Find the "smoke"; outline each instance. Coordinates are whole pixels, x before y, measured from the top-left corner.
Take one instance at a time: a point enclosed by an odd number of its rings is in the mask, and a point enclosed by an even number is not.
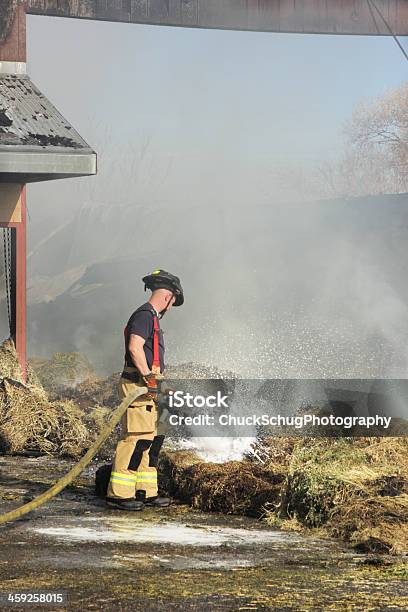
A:
[[[182,347],[175,341],[172,348],[178,360],[215,362],[219,367],[236,370],[241,376],[297,378],[405,376],[407,365],[405,345],[407,316],[403,266],[396,264],[402,245],[399,235],[394,242],[394,225],[383,222],[386,210],[394,222],[405,223],[405,196],[398,197],[368,198],[347,203],[340,200],[291,206],[252,207],[250,220],[247,216],[234,217],[225,239],[225,249],[219,250],[216,264],[206,277],[208,284],[199,291],[200,306],[199,325],[186,314],[188,325]],[[239,241],[235,248],[230,249],[229,240],[236,231]],[[245,233],[237,226],[241,220],[245,229]]]
[[[294,204],[275,202],[269,206],[253,204],[250,210],[227,202],[222,206],[156,206],[153,211],[125,204],[115,206],[84,206],[71,222],[34,252],[30,260],[32,275],[44,271],[60,292],[55,300],[41,301],[45,281],[31,283],[31,320],[36,322],[36,331],[31,334],[32,351],[79,350],[98,362],[104,374],[120,368],[122,356],[122,329],[132,311],[147,298],[141,283],[142,275],[158,266],[176,272],[182,279],[187,301],[181,309],[173,309],[163,320],[169,363],[195,362],[235,371],[237,375],[250,378],[354,378],[405,377],[408,365],[406,348],[407,292],[404,284],[405,268],[402,257],[405,239],[404,233],[394,229],[397,222],[402,228],[407,221],[406,196],[384,196],[344,202],[339,200]]]

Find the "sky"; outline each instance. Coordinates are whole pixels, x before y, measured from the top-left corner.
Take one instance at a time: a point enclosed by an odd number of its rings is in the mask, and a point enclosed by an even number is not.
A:
[[[407,63],[392,39],[388,37],[305,35],[195,29],[102,22],[35,16],[28,17],[28,72],[32,79],[99,154],[99,176],[30,186],[28,196],[31,231],[28,238],[35,244],[88,200],[103,200],[109,204],[128,198],[150,203],[165,202],[171,205],[192,200],[204,203],[232,201],[267,203],[276,193],[276,172],[293,164],[305,168],[321,160],[336,157],[343,143],[342,129],[358,101],[374,99],[407,78]]]

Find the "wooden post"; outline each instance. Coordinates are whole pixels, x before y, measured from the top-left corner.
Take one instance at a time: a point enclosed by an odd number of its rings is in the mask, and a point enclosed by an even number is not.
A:
[[[14,63],[26,63],[26,18],[25,5],[20,3],[15,7],[10,1],[7,8],[6,2],[2,1],[3,6],[1,10],[4,14],[2,15],[3,19],[2,25],[3,29],[0,33],[0,61]]]
[[[21,222],[17,224],[13,232],[15,238],[12,242],[12,255],[13,253],[13,245],[15,250],[14,264],[15,268],[12,272],[12,278],[15,278],[15,293],[14,291],[15,307],[14,312],[15,330],[14,341],[20,364],[23,375],[23,380],[26,381],[26,269],[27,265],[26,256],[26,188],[24,184],[21,193]]]
[[[26,198],[26,190],[25,185],[2,183],[0,187],[0,227],[11,229],[10,306],[11,323],[10,328],[10,335],[14,342],[24,379],[26,379]]]

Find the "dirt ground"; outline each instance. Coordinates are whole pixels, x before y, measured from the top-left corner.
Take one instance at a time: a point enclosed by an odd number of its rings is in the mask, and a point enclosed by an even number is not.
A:
[[[349,611],[404,611],[408,609],[407,583],[408,567],[404,558],[360,554],[334,541],[272,529],[263,520],[194,511],[186,505],[177,504],[162,510],[149,509],[138,513],[129,513],[108,509],[93,494],[93,477],[98,464],[94,464],[71,486],[44,507],[16,522],[0,527],[0,591],[62,590],[68,593],[68,610],[172,610],[195,611],[204,610]],[[36,457],[0,456],[0,513],[14,508],[42,492],[69,468],[73,463],[45,456]],[[64,609],[51,606],[42,609]],[[3,609],[28,609],[15,607]]]

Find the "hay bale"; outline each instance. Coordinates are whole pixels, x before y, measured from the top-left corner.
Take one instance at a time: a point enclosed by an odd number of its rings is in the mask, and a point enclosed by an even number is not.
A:
[[[45,453],[53,453],[78,458],[91,443],[95,436],[93,431],[88,429],[83,411],[71,401],[61,400],[50,402],[46,392],[39,381],[34,371],[28,366],[26,383],[22,383],[22,375],[14,345],[11,340],[6,340],[0,347],[0,452],[10,452],[35,451]]]
[[[59,390],[57,397],[67,399],[71,399],[85,410],[89,410],[89,407],[108,407],[113,408],[117,406],[119,398],[118,391],[118,385],[120,378],[120,373],[116,373],[106,378],[89,377],[80,383],[73,387],[67,387]]]
[[[78,352],[70,352],[66,353],[54,353],[51,360],[33,357],[30,361],[30,366],[36,374],[42,386],[51,394],[57,395],[66,388],[72,388],[86,379],[94,376],[94,370],[92,365],[85,356]]]
[[[279,499],[281,486],[284,479],[284,474],[274,474],[270,471],[250,461],[232,461],[220,464],[216,463],[205,463],[192,453],[188,452],[163,452],[159,466],[162,486],[167,493],[189,504],[194,508],[206,511],[217,511],[229,514],[243,514],[253,516],[260,516],[264,511],[265,506],[277,503]]]
[[[374,491],[373,495],[362,496],[353,494],[342,507],[335,510],[332,515],[330,525],[331,534],[344,540],[351,542],[357,550],[364,552],[380,553],[403,554],[408,552],[408,495],[404,493],[397,496],[387,497],[379,495]]]
[[[23,383],[22,373],[14,343],[11,338],[4,340],[0,347],[0,380],[7,378]],[[26,382],[28,385],[32,385],[36,387],[42,387],[38,377],[30,364],[27,364],[26,371]]]
[[[0,447],[3,452],[19,452],[29,450],[33,450],[45,453],[56,453],[66,456],[78,457],[91,442],[89,433],[83,421],[83,412],[72,402],[49,402],[45,391],[40,388],[29,387],[4,378],[0,386]]]
[[[17,381],[22,382],[22,374],[17,355],[13,341],[11,339],[7,339],[1,344],[0,349],[0,379],[6,378],[10,378]]]

